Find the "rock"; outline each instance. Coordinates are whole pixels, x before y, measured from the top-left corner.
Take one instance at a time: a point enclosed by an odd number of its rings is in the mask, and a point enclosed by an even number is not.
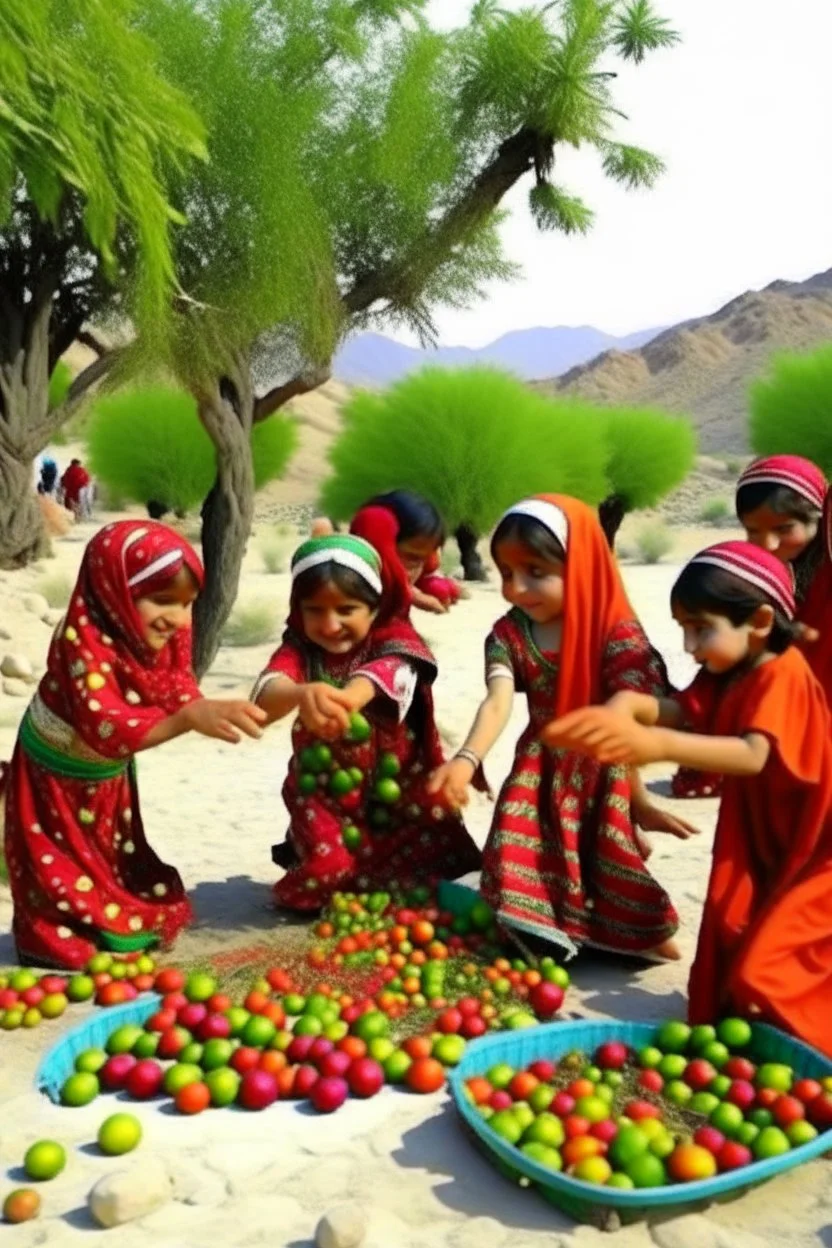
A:
[[[101,1227],[110,1228],[147,1216],[170,1200],[172,1195],[172,1185],[166,1169],[158,1160],[145,1158],[129,1167],[112,1173],[99,1180],[88,1193],[88,1206],[91,1214]]]
[[[43,595],[35,593],[28,593],[23,596],[21,601],[25,609],[34,614],[41,620],[45,613],[50,609],[48,601]]]
[[[676,1218],[650,1228],[651,1237],[658,1248],[764,1248],[767,1241],[748,1232],[720,1226],[703,1215],[695,1214]]]
[[[28,697],[30,693],[29,685],[24,681],[16,678],[3,678],[2,685],[3,692],[10,696],[17,697]]]
[[[0,663],[0,674],[5,677],[17,679],[31,683],[36,679],[31,662],[23,655],[10,653],[5,655]]]
[[[366,1236],[368,1224],[366,1211],[356,1203],[349,1203],[335,1207],[319,1221],[315,1234],[315,1242],[318,1248],[357,1248]]]
[[[4,627],[0,625],[0,640],[7,641],[12,639],[12,635],[10,631]]]
[[[65,613],[64,608],[49,608],[41,618],[43,623],[53,628],[59,624],[64,617]]]

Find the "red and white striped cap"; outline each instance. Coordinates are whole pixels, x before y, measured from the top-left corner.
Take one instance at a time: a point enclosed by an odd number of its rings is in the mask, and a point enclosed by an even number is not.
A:
[[[784,613],[788,619],[793,619],[796,611],[793,574],[790,565],[782,562],[769,552],[744,541],[726,541],[707,548],[690,560],[689,565],[707,564],[717,567],[762,590]]]
[[[781,454],[754,460],[742,473],[737,483],[737,493],[745,486],[760,484],[768,484],[784,486],[794,491],[820,510],[823,506],[828,487],[826,479],[821,469],[810,460],[795,455]]]

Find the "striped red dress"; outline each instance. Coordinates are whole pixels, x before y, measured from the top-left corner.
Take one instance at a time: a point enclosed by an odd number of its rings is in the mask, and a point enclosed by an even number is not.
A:
[[[645,951],[670,938],[678,928],[678,916],[668,895],[650,874],[638,850],[630,814],[630,784],[626,767],[604,767],[584,755],[543,746],[537,734],[553,716],[558,678],[559,656],[537,649],[528,617],[515,608],[498,621],[486,642],[486,677],[503,668],[512,674],[516,690],[527,695],[530,720],[518,742],[512,770],[501,791],[484,854],[482,893],[505,922],[566,947],[587,943],[621,953]],[[638,622],[618,623],[610,634],[602,658],[602,696],[629,688],[656,696],[663,692],[660,667]]]

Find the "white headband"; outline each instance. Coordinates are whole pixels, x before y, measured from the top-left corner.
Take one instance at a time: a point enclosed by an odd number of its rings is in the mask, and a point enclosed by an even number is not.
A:
[[[160,571],[183,558],[183,552],[178,548],[165,553],[132,576],[127,582],[128,588],[132,588],[151,577]]]
[[[351,551],[335,547],[326,547],[311,554],[298,561],[292,568],[292,580],[295,581],[299,575],[313,567],[332,562],[354,571],[380,596],[383,591],[381,578],[361,556]]]
[[[525,515],[538,521],[559,541],[565,553],[567,549],[568,531],[568,522],[565,513],[554,504],[544,500],[535,498],[530,498],[517,503],[507,510],[501,518],[500,523],[513,515]]]

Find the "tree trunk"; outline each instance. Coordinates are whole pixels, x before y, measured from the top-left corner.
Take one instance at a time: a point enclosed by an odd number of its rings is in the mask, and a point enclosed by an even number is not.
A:
[[[604,499],[599,505],[598,510],[599,520],[611,551],[614,551],[617,534],[623,521],[626,512],[625,501],[620,495],[614,494]]]
[[[487,580],[487,573],[483,564],[477,548],[478,536],[468,524],[462,524],[456,529],[455,534],[460,553],[465,580],[483,582]]]
[[[255,399],[247,360],[237,356],[232,375],[221,378],[211,393],[198,395],[200,417],[217,450],[217,479],[202,508],[202,546],[206,577],[204,589],[197,600],[194,613],[194,668],[198,678],[204,676],[217,654],[223,629],[236,599],[242,563],[254,516],[254,475],[251,450],[251,433]]]
[[[39,303],[34,300],[24,313],[7,302],[4,308],[4,323],[0,328],[0,568],[13,568],[23,566],[49,549],[41,511],[37,503],[33,478],[33,460],[47,443],[52,431],[48,409],[49,363],[49,317],[52,300],[52,290],[39,290]]]
[[[31,460],[23,461],[5,446],[0,439],[0,567],[5,569],[21,567],[49,552],[49,543],[33,484]]]

